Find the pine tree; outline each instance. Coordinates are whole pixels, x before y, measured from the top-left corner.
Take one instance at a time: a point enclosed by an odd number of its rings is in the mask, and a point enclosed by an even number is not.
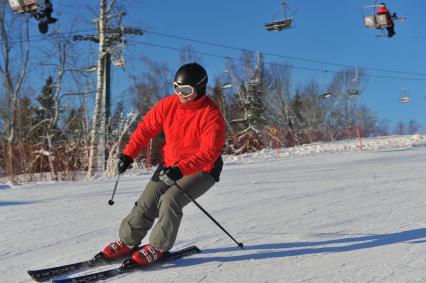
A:
[[[265,83],[265,78],[263,70],[263,63],[260,54],[258,54],[258,59],[254,74],[248,81],[248,85],[246,88],[243,83],[238,90],[240,99],[239,104],[242,110],[242,114],[240,118],[234,119],[231,123],[237,124],[242,130],[237,133],[235,139],[233,146],[233,153],[238,154],[240,153],[257,151],[265,147],[265,142],[263,139],[263,135],[261,132],[267,124],[264,114],[265,108],[263,102],[266,90]]]
[[[39,108],[35,110],[35,117],[34,117],[36,128],[37,126],[36,132],[40,138],[39,143],[46,143],[49,138],[54,142],[58,136],[59,130],[58,132],[57,126],[54,122],[55,111],[54,107],[55,103],[53,95],[54,93],[54,84],[53,79],[50,75],[46,81],[42,89],[42,93],[36,99],[40,106]]]
[[[21,143],[29,144],[37,142],[37,137],[33,130],[34,121],[33,118],[35,109],[29,97],[25,96],[19,102],[17,116],[17,129],[16,134],[17,140]]]

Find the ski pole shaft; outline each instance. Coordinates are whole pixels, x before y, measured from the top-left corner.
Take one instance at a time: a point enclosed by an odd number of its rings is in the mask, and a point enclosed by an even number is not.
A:
[[[121,174],[119,174],[116,181],[112,195],[111,199],[108,202],[109,205],[113,205],[114,204],[114,200],[113,199],[115,195],[115,194],[118,184]]]
[[[239,242],[223,227],[201,206],[194,198],[189,195],[175,182],[174,185],[189,199],[205,214],[224,232],[226,233],[228,237],[229,237],[237,244],[239,248],[244,249],[243,243]]]

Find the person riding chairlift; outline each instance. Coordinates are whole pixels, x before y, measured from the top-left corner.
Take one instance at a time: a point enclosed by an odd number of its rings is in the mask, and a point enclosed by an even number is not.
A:
[[[58,22],[56,21],[58,20],[51,15],[53,11],[53,6],[50,0],[39,0],[36,2],[37,6],[37,10],[34,16],[38,21],[38,23],[39,31],[44,34],[48,32],[48,25],[51,24]]]
[[[394,36],[396,34],[394,28],[394,24],[393,19],[395,16],[395,12],[393,16],[387,8],[385,4],[385,3],[382,2],[379,7],[377,11],[377,15],[382,15],[382,14],[386,15],[388,25],[386,28],[388,32],[388,37],[390,38]]]

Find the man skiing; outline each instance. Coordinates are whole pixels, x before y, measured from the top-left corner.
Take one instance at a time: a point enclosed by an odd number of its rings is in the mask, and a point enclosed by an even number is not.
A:
[[[221,154],[225,137],[225,126],[223,117],[218,107],[207,97],[206,92],[208,77],[204,68],[196,63],[182,65],[176,72],[173,85],[175,93],[160,100],[145,116],[131,136],[129,142],[119,156],[118,168],[120,175],[127,169],[146,144],[163,130],[166,142],[163,148],[164,163],[159,165],[128,216],[123,219],[119,231],[119,239],[104,248],[103,253],[107,259],[113,259],[131,254],[131,261],[143,266],[155,262],[167,251],[171,249],[175,242],[182,217],[182,208],[190,202],[181,190],[195,199],[203,194],[215,184],[219,179],[223,164]],[[151,227],[153,227],[149,239],[149,243],[140,249],[139,245]],[[153,225],[156,218],[157,222]]]

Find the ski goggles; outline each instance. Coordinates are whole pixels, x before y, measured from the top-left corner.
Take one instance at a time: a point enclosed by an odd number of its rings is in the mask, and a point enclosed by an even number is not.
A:
[[[175,91],[179,96],[184,97],[188,97],[192,95],[192,94],[196,92],[196,87],[200,85],[208,78],[205,75],[195,86],[195,87],[190,85],[180,85],[176,82],[173,83],[173,86]]]
[[[189,85],[179,85],[178,83],[174,82],[173,85],[175,91],[179,96],[184,97],[188,97],[192,95],[195,91],[195,89],[193,86]]]

